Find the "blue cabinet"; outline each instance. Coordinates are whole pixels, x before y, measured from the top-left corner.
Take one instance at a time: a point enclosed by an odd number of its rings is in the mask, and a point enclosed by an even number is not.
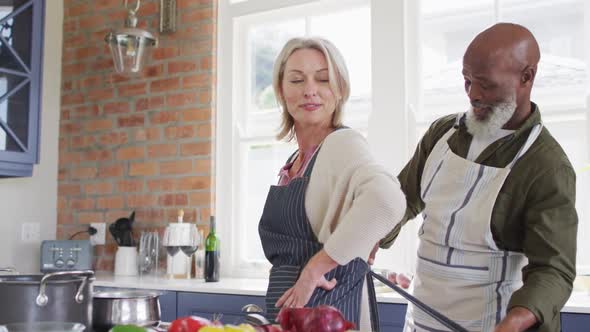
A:
[[[379,303],[380,330],[382,332],[401,332],[403,329],[407,305],[403,304],[393,304]],[[586,332],[590,331],[590,314],[561,313],[561,332]]]
[[[244,305],[249,304],[255,304],[264,309],[264,297],[260,296],[249,296],[235,295],[200,293],[179,292],[177,295],[177,311],[178,317],[193,315],[203,317],[212,320],[217,319],[221,320],[224,324],[239,324],[244,322],[244,315],[241,310]]]
[[[586,314],[562,313],[561,318],[562,332],[585,332],[590,331],[590,315]]]
[[[380,325],[380,332],[402,332],[404,325],[407,305],[403,304],[379,303],[378,306]]]
[[[164,291],[160,297],[161,313],[161,320],[165,322],[171,322],[178,317],[177,312],[177,293],[170,291]]]
[[[31,176],[34,164],[38,163],[39,157],[39,143],[41,95],[42,60],[45,0],[11,0],[0,6],[0,177],[19,176]]]

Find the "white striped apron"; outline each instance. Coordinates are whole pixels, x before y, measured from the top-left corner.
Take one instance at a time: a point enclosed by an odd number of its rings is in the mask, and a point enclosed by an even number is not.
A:
[[[423,213],[424,222],[419,232],[419,245],[415,279],[413,283],[413,295],[470,331],[492,331],[505,315],[508,302],[512,293],[522,286],[521,268],[528,262],[522,253],[500,250],[494,241],[490,225],[493,208],[499,193],[514,164],[523,156],[539,135],[543,127],[540,123],[532,129],[526,142],[509,165],[503,169],[481,165],[458,156],[449,147],[447,141],[456,130],[451,129],[438,141],[426,162],[421,182],[422,196],[425,206]],[[407,311],[404,331],[449,331],[421,310],[410,304]]]

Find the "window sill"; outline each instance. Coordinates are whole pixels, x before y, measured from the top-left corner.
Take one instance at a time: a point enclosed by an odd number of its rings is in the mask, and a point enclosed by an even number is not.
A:
[[[31,177],[33,172],[33,164],[21,163],[2,161],[0,161],[0,177]]]

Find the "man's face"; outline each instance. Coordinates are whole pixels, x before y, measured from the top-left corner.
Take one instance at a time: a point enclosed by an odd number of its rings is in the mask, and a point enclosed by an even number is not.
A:
[[[474,136],[491,136],[504,126],[512,117],[517,107],[517,87],[518,79],[514,73],[504,68],[507,67],[497,62],[490,64],[490,61],[481,57],[470,56],[466,54],[463,65],[463,75],[465,83],[465,90],[469,98],[471,107],[467,113],[466,124],[469,132]]]

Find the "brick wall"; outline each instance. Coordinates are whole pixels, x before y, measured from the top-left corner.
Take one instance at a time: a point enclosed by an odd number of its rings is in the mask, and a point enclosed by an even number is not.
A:
[[[115,74],[109,50],[103,39],[109,29],[123,27],[126,14],[123,0],[64,0],[64,12],[60,134],[59,141],[58,239],[65,239],[93,222],[111,222],[136,210],[136,237],[140,230],[163,230],[167,223],[175,220],[178,208],[185,209],[185,221],[194,222],[205,229],[211,213],[214,187],[213,172],[213,157],[216,31],[216,0],[177,0],[177,29],[175,33],[159,36],[159,44],[146,63],[146,67],[141,74],[127,77]],[[142,0],[138,14],[140,26],[158,36],[159,16],[159,0]],[[95,248],[97,270],[112,270],[116,244],[108,233],[107,244]]]

